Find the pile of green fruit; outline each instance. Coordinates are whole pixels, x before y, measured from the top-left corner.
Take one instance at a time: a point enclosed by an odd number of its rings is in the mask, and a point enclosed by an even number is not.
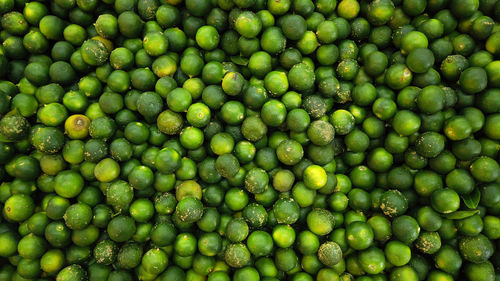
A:
[[[500,194],[500,0],[47,0],[0,0],[0,280],[115,281],[149,280],[162,281],[455,281],[500,281]]]

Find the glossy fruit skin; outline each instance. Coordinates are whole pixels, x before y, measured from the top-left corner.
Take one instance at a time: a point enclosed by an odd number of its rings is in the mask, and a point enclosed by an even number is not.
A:
[[[378,0],[372,1],[336,0],[162,0],[63,0],[32,2],[0,0],[0,208],[0,280],[184,280],[401,281],[493,280],[499,263],[495,248],[500,238],[500,167],[498,163],[500,132],[500,38],[498,26],[500,4],[492,0]]]
[[[350,246],[356,249],[362,250],[368,248],[372,244],[373,240],[373,231],[369,225],[363,222],[354,222],[350,224],[346,230],[347,240]]]
[[[4,211],[8,218],[14,221],[20,221],[24,220],[30,216],[34,208],[32,199],[28,196],[20,194],[20,195],[10,197],[5,203],[4,207]]]

